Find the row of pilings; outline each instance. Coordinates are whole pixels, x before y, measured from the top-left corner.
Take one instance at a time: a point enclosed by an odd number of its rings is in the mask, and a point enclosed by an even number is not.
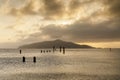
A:
[[[46,53],[54,51],[52,52],[54,53],[55,52],[57,48],[54,46],[53,45],[52,51],[50,50],[40,50],[41,53],[45,53],[46,51]],[[65,50],[66,52],[65,47],[61,47],[60,45],[59,50],[60,54],[62,51],[64,55],[65,54]],[[22,54],[22,50],[20,49],[19,53]]]
[[[26,57],[23,56],[22,58],[22,62],[25,63],[26,61]],[[36,57],[34,55],[33,60],[33,62],[36,63]]]
[[[65,47],[61,47],[60,45],[59,50],[61,54],[62,51],[64,55],[65,53]],[[55,52],[57,48],[54,46],[53,47],[53,52]]]
[[[54,46],[53,46],[52,50],[40,50],[41,53],[45,53],[46,51],[46,53],[54,51],[52,52],[54,53],[55,52],[57,48]],[[65,50],[66,52],[65,47],[61,47],[60,45],[59,50],[60,54],[62,51],[64,55],[65,54]],[[26,61],[26,57],[24,55],[22,58],[22,62],[25,63]],[[36,63],[36,57],[34,55],[33,60],[33,62]],[[22,54],[22,50],[20,48],[19,53]]]

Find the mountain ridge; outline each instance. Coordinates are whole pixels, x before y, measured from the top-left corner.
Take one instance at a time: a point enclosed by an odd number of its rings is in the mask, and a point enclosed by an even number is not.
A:
[[[24,49],[29,48],[33,48],[31,49],[37,48],[35,49],[44,48],[52,48],[54,45],[57,49],[58,48],[61,46],[62,47],[63,46],[67,48],[94,48],[92,46],[86,45],[81,45],[71,42],[64,41],[59,39],[51,41],[46,41],[34,43],[20,46],[19,48],[26,48]]]

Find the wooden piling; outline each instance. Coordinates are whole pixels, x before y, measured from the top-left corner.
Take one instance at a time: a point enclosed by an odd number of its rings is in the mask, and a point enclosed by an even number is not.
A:
[[[60,53],[62,51],[62,47],[60,45]]]
[[[23,55],[22,61],[25,62],[26,62],[25,57]]]
[[[51,50],[48,51],[51,52]]]
[[[63,54],[65,54],[65,47],[63,47]]]
[[[19,52],[20,52],[21,55],[22,52],[21,48]]]
[[[33,60],[33,62],[36,63],[36,57],[34,55]]]

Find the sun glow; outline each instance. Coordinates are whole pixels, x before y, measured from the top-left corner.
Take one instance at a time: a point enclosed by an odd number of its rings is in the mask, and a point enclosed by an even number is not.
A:
[[[87,43],[77,43],[79,44],[88,45],[92,46],[96,48],[120,48],[120,42],[91,42]]]

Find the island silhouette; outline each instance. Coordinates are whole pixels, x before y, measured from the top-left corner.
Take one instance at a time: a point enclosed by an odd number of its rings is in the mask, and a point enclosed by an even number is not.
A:
[[[56,48],[60,48],[62,45],[62,47],[71,48],[94,48],[94,47],[87,45],[83,45],[77,44],[73,42],[69,42],[58,39],[57,40],[49,41],[38,42],[30,44],[20,46],[19,48],[24,49],[24,48],[27,49],[33,49],[46,48],[53,48],[54,45]]]

